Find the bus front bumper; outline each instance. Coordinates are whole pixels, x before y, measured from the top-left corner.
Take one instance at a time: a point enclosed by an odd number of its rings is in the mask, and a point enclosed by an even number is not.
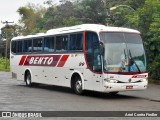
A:
[[[102,91],[107,92],[111,92],[126,91],[132,91],[141,90],[145,90],[147,88],[148,82],[149,81],[143,81],[145,82],[131,83],[111,83],[105,82],[104,86],[104,90]]]

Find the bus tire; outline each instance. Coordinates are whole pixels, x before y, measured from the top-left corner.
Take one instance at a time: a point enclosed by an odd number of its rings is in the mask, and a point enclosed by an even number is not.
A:
[[[26,86],[31,87],[32,86],[31,75],[29,71],[27,73],[26,71],[25,78]]]
[[[80,77],[78,76],[76,76],[75,79],[73,86],[73,88],[74,92],[78,95],[82,95],[83,94],[82,85],[82,81]]]

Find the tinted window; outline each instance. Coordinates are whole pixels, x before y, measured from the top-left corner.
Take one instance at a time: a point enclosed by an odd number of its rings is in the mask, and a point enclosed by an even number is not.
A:
[[[16,53],[16,41],[12,41],[11,47],[11,51],[14,53]]]
[[[101,63],[99,63],[100,61],[99,47],[98,42],[99,44],[99,40],[97,34],[92,32],[87,32],[86,35],[86,57],[88,65],[90,68],[91,69],[95,71],[100,71],[99,69],[101,65]]]
[[[44,38],[44,51],[47,52],[54,52],[54,37],[46,37],[48,38]]]
[[[83,34],[81,33],[82,34],[77,34],[76,47],[77,50],[82,50],[83,48]]]
[[[78,34],[71,34],[70,37],[70,47],[69,45],[70,50],[82,50],[83,48],[82,44],[83,42],[83,37],[82,33]]]
[[[57,36],[56,39],[56,51],[58,52],[63,51],[67,51],[68,49],[68,36]]]
[[[70,37],[70,44],[69,49],[72,50],[76,50],[76,39],[77,35],[75,34],[71,34]]]
[[[24,40],[23,45],[23,52],[32,52],[32,40]]]
[[[87,35],[86,42],[87,47],[86,45],[87,49],[88,52],[92,50],[93,46],[93,44],[97,44],[99,42],[97,34],[92,32],[87,32],[87,33],[86,37]]]
[[[67,51],[68,49],[68,36],[62,36],[62,51]]]
[[[56,51],[61,51],[62,47],[62,41],[60,36],[59,36],[57,37],[56,38]]]
[[[44,50],[41,48],[43,48],[42,45],[42,39],[33,39],[33,51],[36,52]]]
[[[22,51],[22,41],[17,41],[17,53],[21,53]]]

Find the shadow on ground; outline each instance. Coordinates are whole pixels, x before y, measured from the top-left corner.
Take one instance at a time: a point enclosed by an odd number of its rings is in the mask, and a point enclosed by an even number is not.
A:
[[[122,99],[141,99],[141,98],[133,96],[127,95],[123,95],[119,93],[114,95],[115,94],[104,93],[92,91],[84,91],[83,95],[78,95],[81,96],[92,97],[96,98],[105,99],[116,99],[114,100],[119,99],[117,100]],[[75,95],[75,94],[71,88],[64,87],[52,85],[36,84],[33,85],[35,86],[29,87],[25,85],[19,85],[17,86],[24,87],[25,87],[29,89],[30,88],[40,89],[44,89],[50,91],[62,93],[71,94]]]

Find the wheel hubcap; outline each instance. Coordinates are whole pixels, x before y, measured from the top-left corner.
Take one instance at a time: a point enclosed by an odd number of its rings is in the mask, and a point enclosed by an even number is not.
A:
[[[78,80],[76,83],[76,88],[78,92],[81,92],[82,88],[82,84],[81,80]]]
[[[27,77],[26,83],[27,82],[28,85],[30,85],[31,79],[29,74]]]

